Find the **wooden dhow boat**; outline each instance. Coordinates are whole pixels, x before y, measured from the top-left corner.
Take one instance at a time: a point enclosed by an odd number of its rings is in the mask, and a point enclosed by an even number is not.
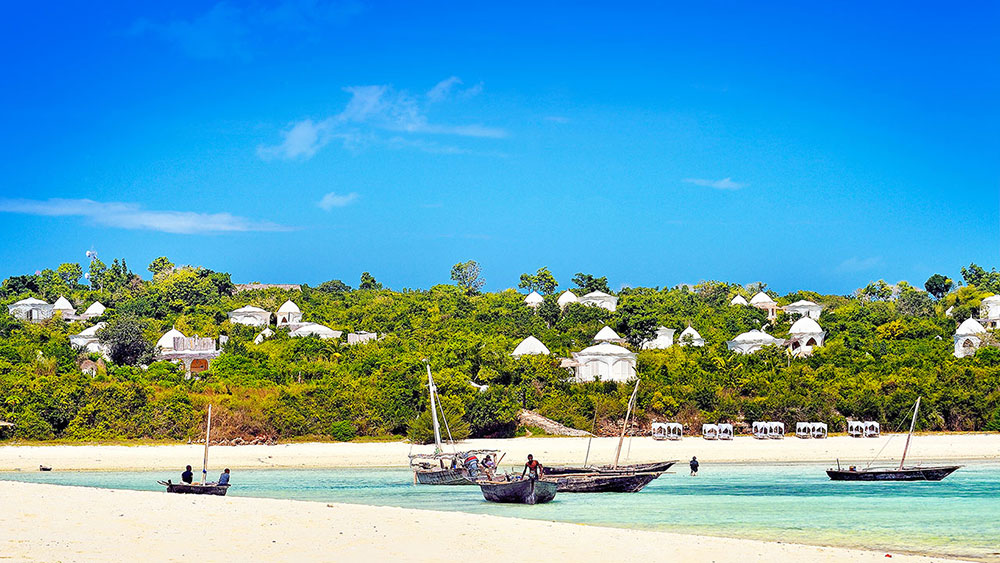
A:
[[[221,496],[225,496],[230,486],[229,484],[220,485],[215,483],[207,483],[208,459],[212,414],[212,407],[210,403],[208,411],[203,462],[203,475],[201,483],[174,483],[170,480],[165,481],[156,481],[161,485],[166,487],[166,492],[170,493],[187,494],[197,494]]]
[[[549,479],[554,480],[557,484],[559,492],[576,493],[597,493],[602,492],[625,493],[633,493],[639,491],[662,474],[661,472],[646,472],[642,473],[612,473],[568,474],[549,476]]]
[[[850,467],[846,470],[840,468],[839,463],[837,469],[830,469],[826,471],[830,479],[836,481],[940,481],[961,467],[960,465],[933,466],[919,466],[905,467],[905,462],[920,404],[919,396],[915,404],[910,426],[900,463],[898,467],[892,468],[867,466],[863,468]]]
[[[478,483],[485,499],[490,502],[505,503],[515,503],[531,505],[545,503],[554,499],[558,489],[556,482],[542,479],[522,479],[511,481],[482,481]]]
[[[592,474],[592,473],[611,474],[646,472],[657,472],[662,473],[668,471],[671,467],[677,463],[677,459],[657,462],[632,464],[615,466],[611,464],[598,466],[543,466],[542,471],[543,475]]]

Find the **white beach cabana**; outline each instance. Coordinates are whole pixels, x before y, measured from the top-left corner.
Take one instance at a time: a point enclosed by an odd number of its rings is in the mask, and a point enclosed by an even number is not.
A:
[[[974,319],[970,318],[962,322],[958,327],[954,335],[954,348],[953,355],[957,358],[961,358],[973,356],[982,344],[987,331],[979,322]]]
[[[302,321],[302,312],[296,304],[290,300],[286,300],[279,308],[276,313],[276,326],[280,327],[288,325],[299,325]]]
[[[621,346],[606,342],[602,342],[572,354],[575,365],[575,381],[580,382],[588,382],[597,380],[623,382],[633,380],[636,376],[636,354]]]
[[[772,422],[768,422],[768,439],[783,439],[785,432],[785,426],[783,422],[770,421]]]
[[[812,437],[812,423],[808,422],[796,422],[795,431],[795,437],[803,439],[808,439]]]
[[[274,335],[274,333],[269,327],[265,327],[264,330],[257,334],[254,340],[254,344],[261,344],[265,340],[270,337]]]
[[[767,318],[771,320],[775,319],[777,315],[777,303],[768,295],[762,291],[751,297],[749,304],[754,307],[763,310],[767,313]]]
[[[511,354],[511,356],[518,357],[526,355],[546,355],[551,354],[549,350],[543,343],[533,336],[528,336],[519,343]]]
[[[20,320],[30,322],[40,322],[48,319],[53,316],[53,306],[44,301],[34,298],[26,298],[9,305],[8,306],[9,313],[14,317]]]
[[[873,421],[864,421],[864,437],[869,438],[878,438],[880,435],[880,423]]]
[[[769,422],[760,421],[756,421],[752,423],[751,427],[754,438],[759,439],[768,439]]]
[[[730,302],[730,306],[744,306],[749,305],[748,301],[741,295],[738,294],[732,298]]]
[[[578,302],[584,305],[601,307],[611,312],[615,312],[617,305],[618,299],[617,297],[601,291],[594,291],[578,298]]]
[[[727,348],[735,353],[744,354],[750,354],[756,352],[769,345],[782,346],[785,344],[785,340],[776,338],[758,329],[754,329],[739,335],[732,340],[727,342]]]
[[[524,300],[526,305],[531,308],[535,309],[541,306],[544,302],[544,298],[537,291],[533,291],[527,295]]]
[[[249,326],[264,327],[270,325],[270,312],[258,307],[248,305],[229,312],[227,317],[232,323]]]
[[[807,316],[803,316],[794,322],[791,326],[787,343],[789,350],[793,355],[802,357],[811,355],[814,349],[823,345],[827,334],[813,318]]]
[[[307,323],[290,332],[290,337],[303,337],[316,336],[322,339],[333,339],[340,338],[343,333],[340,331],[334,330],[324,325],[316,323]]]
[[[808,300],[799,300],[782,308],[786,313],[790,314],[799,315],[803,317],[808,317],[815,320],[818,320],[821,314],[823,307],[820,305]]]
[[[67,319],[76,315],[76,309],[65,297],[61,296],[55,301],[52,307],[53,313],[59,313],[63,319]]]
[[[678,346],[687,346],[702,347],[706,344],[704,338],[693,327],[689,326],[681,332],[678,338]]]
[[[718,424],[703,424],[701,432],[702,432],[702,437],[707,440],[714,440],[718,439],[719,429]]]
[[[849,437],[860,438],[864,436],[865,423],[861,421],[857,421],[847,420],[847,433]]]
[[[568,290],[562,293],[557,299],[557,303],[560,308],[563,309],[572,303],[578,303],[578,298],[575,293]]]
[[[652,437],[656,440],[681,440],[683,433],[683,425],[680,423],[671,422],[663,423],[654,422],[652,425]]]
[[[734,436],[734,429],[732,424],[728,423],[722,423],[717,425],[718,427],[718,440],[733,440]]]
[[[625,340],[607,325],[598,331],[593,340],[596,342],[608,342],[621,343]]]
[[[106,310],[106,308],[103,304],[98,301],[96,301],[90,305],[81,316],[82,319],[87,320],[103,316]]]
[[[654,338],[643,343],[641,347],[644,349],[665,349],[673,347],[675,330],[661,326],[656,329]]]
[[[812,437],[815,439],[823,439],[827,438],[828,434],[828,427],[826,423],[814,422],[812,425]]]

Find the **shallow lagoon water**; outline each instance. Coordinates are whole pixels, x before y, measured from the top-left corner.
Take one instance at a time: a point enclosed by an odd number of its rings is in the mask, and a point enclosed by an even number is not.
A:
[[[703,465],[698,477],[690,477],[683,466],[677,473],[663,475],[638,494],[559,494],[553,502],[535,506],[501,505],[484,502],[478,487],[417,486],[412,483],[412,475],[406,468],[294,470],[235,470],[229,495],[349,503],[465,512],[611,526],[815,544],[860,547],[892,551],[907,551],[1000,560],[1000,463],[973,463],[963,468],[942,482],[882,483],[829,482],[822,464],[758,465],[731,464]],[[179,472],[30,472],[0,473],[0,479],[59,484],[160,491],[156,479],[179,479]]]

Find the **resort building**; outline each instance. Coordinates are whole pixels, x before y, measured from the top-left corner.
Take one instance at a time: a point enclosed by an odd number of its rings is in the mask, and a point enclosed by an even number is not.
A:
[[[527,355],[546,355],[551,354],[549,350],[543,343],[533,336],[528,336],[517,345],[511,355],[511,356],[516,357]]]
[[[675,330],[661,326],[656,329],[655,337],[652,339],[643,343],[642,346],[643,349],[664,349],[669,348],[673,345]]]
[[[980,310],[980,322],[986,329],[995,330],[1000,328],[1000,296],[994,295],[982,299]]]
[[[235,284],[234,287],[236,292],[250,291],[254,290],[271,289],[278,289],[288,291],[301,291],[301,285],[297,284],[275,284],[253,283],[249,283],[247,284]]]
[[[544,299],[537,291],[533,291],[525,297],[525,302],[527,306],[531,308],[536,309],[542,305],[544,301]]]
[[[983,343],[987,330],[978,322],[974,319],[970,318],[962,322],[957,329],[954,338],[954,350],[953,355],[957,358],[969,357],[974,355],[976,351]]]
[[[808,300],[800,300],[781,308],[787,313],[818,320],[821,314],[823,307],[820,305]]]
[[[787,344],[790,352],[794,355],[802,357],[810,355],[815,347],[822,346],[825,339],[826,333],[814,319],[808,316],[803,316],[793,323],[789,331],[789,337]]]
[[[744,306],[749,305],[748,301],[741,295],[738,294],[731,299],[730,304],[732,306],[740,305]]]
[[[274,332],[267,326],[264,330],[257,334],[254,340],[254,344],[261,344],[265,340],[270,337],[274,335]]]
[[[9,313],[14,317],[20,320],[30,322],[40,322],[49,319],[53,316],[53,306],[41,300],[33,298],[27,298],[16,302],[8,306]]]
[[[104,355],[108,354],[106,348],[100,344],[97,334],[98,331],[106,325],[103,321],[97,324],[69,337],[71,345],[87,353],[98,353]]]
[[[741,354],[750,354],[761,350],[763,347],[772,345],[781,346],[785,345],[785,340],[776,338],[758,329],[754,329],[739,335],[732,340],[727,342],[728,350]]]
[[[624,339],[608,326],[605,326],[596,334],[593,340],[596,342],[613,342],[620,343],[624,342]]]
[[[618,298],[601,291],[594,291],[583,296],[578,299],[579,303],[584,305],[601,307],[611,312],[615,311],[617,306]]]
[[[81,319],[86,320],[97,318],[103,316],[106,310],[105,306],[99,302],[95,302],[90,305],[80,317]]]
[[[606,342],[602,342],[572,354],[573,360],[570,364],[565,363],[562,365],[570,365],[574,368],[575,382],[606,381],[625,382],[636,378],[636,354],[621,346]]]
[[[305,323],[289,333],[291,337],[301,337],[316,336],[322,339],[333,339],[340,338],[344,332],[338,331],[317,323]]]
[[[218,357],[221,353],[221,345],[225,343],[226,337],[220,337],[218,343],[212,338],[175,336],[169,348],[162,347],[159,342],[164,342],[165,338],[173,332],[180,333],[173,328],[158,341],[160,348],[157,358],[168,361],[180,361],[184,366],[187,378],[209,369],[211,361]]]
[[[560,308],[560,309],[564,309],[571,303],[578,303],[578,297],[571,291],[567,290],[562,293],[558,298],[557,302]]]
[[[360,331],[357,333],[348,333],[347,338],[347,345],[354,345],[377,340],[379,334],[372,332]]]
[[[756,294],[750,299],[749,304],[754,307],[765,311],[769,320],[776,319],[778,306],[776,302],[767,294],[761,291]]]
[[[290,300],[286,300],[281,306],[276,313],[276,327],[288,326],[293,329],[302,324],[302,314],[297,305]]]
[[[53,314],[59,313],[61,319],[68,320],[74,318],[76,314],[76,309],[64,296],[60,296],[53,305],[52,308]]]
[[[678,338],[678,346],[687,346],[702,347],[706,344],[704,338],[694,328],[689,325],[687,328],[682,331]]]
[[[161,351],[174,351],[175,339],[184,339],[185,335],[175,328],[172,328],[159,338],[155,346]]]
[[[258,307],[248,305],[229,312],[228,317],[232,323],[250,326],[264,327],[270,325],[270,312]]]

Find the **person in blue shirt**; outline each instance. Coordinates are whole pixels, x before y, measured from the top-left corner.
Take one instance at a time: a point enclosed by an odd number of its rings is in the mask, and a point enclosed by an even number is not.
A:
[[[230,478],[230,469],[226,468],[222,474],[221,474],[217,484],[220,485],[228,485]]]
[[[191,484],[193,480],[193,474],[191,465],[186,465],[186,471],[182,472],[181,479],[183,483]]]

